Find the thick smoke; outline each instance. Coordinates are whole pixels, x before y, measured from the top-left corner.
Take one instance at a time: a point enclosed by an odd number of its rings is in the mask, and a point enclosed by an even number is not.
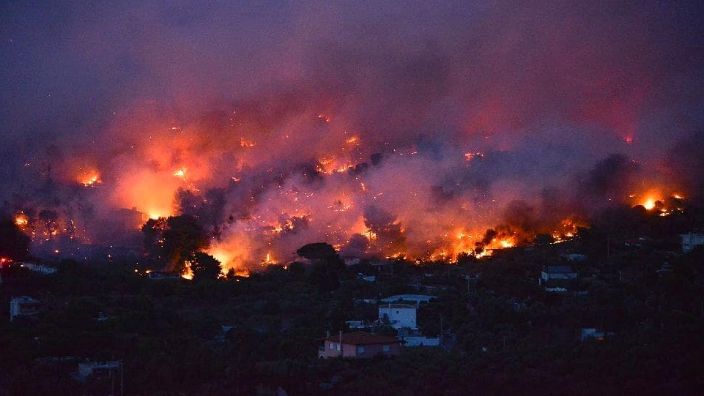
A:
[[[696,1],[582,1],[497,3],[488,1],[335,2],[309,1],[288,3],[253,1],[202,4],[194,1],[85,2],[69,1],[56,3],[6,2],[0,5],[0,71],[5,85],[0,101],[0,180],[4,212],[28,217],[26,230],[45,243],[68,234],[74,243],[134,245],[138,226],[148,217],[193,214],[212,235],[212,253],[231,266],[290,260],[298,247],[310,242],[327,241],[350,255],[407,255],[415,257],[457,254],[505,237],[518,244],[540,233],[563,234],[601,208],[618,203],[636,204],[645,193],[702,192],[701,164],[688,138],[703,126],[702,6]]]

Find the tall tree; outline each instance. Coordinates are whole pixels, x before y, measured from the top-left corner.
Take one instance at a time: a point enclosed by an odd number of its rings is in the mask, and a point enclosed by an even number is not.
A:
[[[195,218],[189,215],[180,215],[164,219],[150,220],[141,228],[145,238],[145,247],[151,258],[164,264],[167,269],[182,273],[185,269],[185,262],[193,257],[195,253],[207,248],[209,244],[207,234]]]
[[[30,238],[21,231],[14,221],[8,219],[0,220],[0,256],[15,260],[23,260],[28,255],[29,251]]]
[[[219,276],[221,272],[221,263],[212,256],[202,252],[196,252],[190,260],[190,267],[193,273],[193,279],[197,282],[206,279],[216,280]]]

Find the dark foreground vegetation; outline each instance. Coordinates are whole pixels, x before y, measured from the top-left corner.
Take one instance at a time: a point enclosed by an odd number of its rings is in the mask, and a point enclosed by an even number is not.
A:
[[[340,265],[339,258],[325,256],[314,264],[272,265],[248,278],[231,275],[224,279],[191,281],[180,279],[151,280],[128,264],[92,265],[62,261],[56,274],[44,275],[18,267],[4,268],[0,296],[0,395],[106,395],[115,386],[112,378],[97,378],[81,383],[71,377],[79,361],[122,360],[125,395],[360,395],[571,394],[695,395],[704,390],[704,251],[700,248],[682,255],[674,236],[682,227],[626,210],[638,223],[617,229],[594,226],[567,243],[497,251],[492,258],[478,261],[466,255],[457,264],[392,262],[380,267],[363,261],[353,266]],[[362,301],[402,293],[433,294],[438,298],[418,308],[418,325],[425,334],[442,336],[442,348],[403,348],[401,356],[368,360],[317,359],[318,338],[345,329],[345,320],[374,320],[377,316],[376,305]],[[542,265],[571,265],[579,275],[566,293],[547,293],[537,282]],[[7,321],[10,297],[30,295],[46,303],[38,316]],[[595,328],[606,334],[602,339],[579,339],[582,328]],[[654,242],[627,247],[624,240],[647,233]],[[584,261],[567,262],[563,254],[579,252],[587,257]],[[358,274],[376,275],[376,282],[360,281]],[[377,333],[394,333],[391,328],[376,328]]]

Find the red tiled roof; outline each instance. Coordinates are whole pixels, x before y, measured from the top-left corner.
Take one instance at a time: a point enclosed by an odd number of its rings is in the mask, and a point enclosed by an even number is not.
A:
[[[355,345],[386,344],[400,343],[401,341],[396,338],[377,335],[365,332],[353,332],[351,333],[343,334],[342,339],[342,344]],[[333,342],[339,342],[339,335],[335,335],[323,339],[323,340]]]

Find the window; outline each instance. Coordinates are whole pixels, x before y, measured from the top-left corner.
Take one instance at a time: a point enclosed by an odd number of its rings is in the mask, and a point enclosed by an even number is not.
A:
[[[357,354],[363,354],[365,351],[365,347],[363,346],[358,346],[357,349]]]
[[[335,347],[335,343],[329,343],[329,347],[332,351]]]
[[[339,351],[340,351],[340,344],[336,344],[336,350]]]
[[[384,353],[388,353],[390,350],[390,346],[388,345],[384,345],[382,346],[382,350]]]

